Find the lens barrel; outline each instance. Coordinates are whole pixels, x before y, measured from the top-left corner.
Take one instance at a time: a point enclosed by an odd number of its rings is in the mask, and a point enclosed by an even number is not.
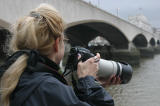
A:
[[[133,71],[132,67],[128,64],[123,62],[121,62],[122,70],[122,75],[121,73],[120,77],[122,81],[122,84],[126,84],[127,83],[131,80]]]
[[[120,77],[122,82],[122,84],[126,84],[127,83],[131,80],[133,71],[131,66],[129,64],[122,62],[109,61],[109,60],[100,59],[99,63],[99,67],[98,76],[104,78],[104,79],[108,79],[111,75],[115,75]]]

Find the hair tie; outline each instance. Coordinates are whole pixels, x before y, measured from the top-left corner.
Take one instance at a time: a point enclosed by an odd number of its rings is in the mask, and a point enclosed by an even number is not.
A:
[[[32,50],[29,49],[27,50],[21,50],[20,52],[26,53],[28,56],[27,64],[27,68],[31,69],[29,70],[33,70],[36,68],[34,68],[36,65],[38,61],[40,61],[44,62],[45,60],[42,58],[41,57],[38,51],[36,50],[34,50],[30,49]]]
[[[35,12],[31,12],[30,15],[30,16],[38,19],[42,19],[43,18],[40,14]]]
[[[34,66],[36,65],[38,61],[40,61],[44,62],[45,60],[42,58],[41,57],[38,51],[37,50],[33,50],[27,49],[25,50],[21,50],[14,53],[10,56],[9,56],[4,64],[0,66],[0,78],[2,76],[5,71],[6,70],[7,70],[9,66],[13,64],[17,59],[18,58],[22,55],[24,54],[28,55],[27,64],[27,68],[32,69],[30,70],[34,70]]]

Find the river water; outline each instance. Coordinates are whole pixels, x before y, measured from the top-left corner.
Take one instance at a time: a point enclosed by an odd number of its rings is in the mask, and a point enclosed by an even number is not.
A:
[[[133,70],[134,68],[133,76],[131,80],[128,84],[118,85],[114,85],[107,88],[106,88],[113,98],[115,102],[115,106],[160,106],[160,55],[155,55],[154,58],[150,59],[144,59],[140,61],[141,65],[138,67],[134,67]]]

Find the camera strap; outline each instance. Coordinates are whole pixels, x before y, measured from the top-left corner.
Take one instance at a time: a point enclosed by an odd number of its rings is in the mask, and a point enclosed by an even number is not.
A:
[[[80,96],[78,95],[79,93],[77,86],[77,83],[74,77],[73,72],[72,73],[72,82],[74,91],[78,98]]]
[[[70,63],[66,64],[65,71],[64,69],[63,76],[66,76],[75,70],[74,65],[72,64],[68,64]],[[82,61],[83,58],[81,56],[81,58],[77,60],[76,65],[77,66],[80,61]],[[68,72],[66,71],[69,70]],[[77,70],[77,67],[76,68]]]
[[[74,77],[74,74],[73,73],[75,70],[73,65],[68,65],[70,66],[66,66],[65,69],[65,70],[63,74],[64,77],[71,73],[71,79],[73,80],[71,80],[73,87],[74,90],[76,95],[78,96],[76,97],[80,97],[78,95],[79,93],[77,92],[79,92],[77,87],[77,83]],[[68,72],[66,71],[69,70]],[[79,58],[79,60],[80,60],[80,59]]]

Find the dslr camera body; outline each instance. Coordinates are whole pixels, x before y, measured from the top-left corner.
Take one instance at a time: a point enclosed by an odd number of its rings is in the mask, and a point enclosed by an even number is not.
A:
[[[97,75],[99,75],[97,76],[101,78],[108,79],[111,75],[115,74],[113,75],[119,76],[122,82],[122,84],[126,84],[127,83],[131,80],[133,71],[131,66],[127,63],[123,62],[118,62],[102,59],[100,59],[99,62],[99,70]],[[79,61],[82,61],[83,62],[90,58],[95,56],[94,54],[90,52],[91,51],[87,49],[79,46],[75,46],[77,47],[72,47],[70,50],[67,61],[64,73],[64,75],[66,75],[77,70],[77,65]],[[81,56],[80,60],[78,60],[78,54],[82,55]]]

